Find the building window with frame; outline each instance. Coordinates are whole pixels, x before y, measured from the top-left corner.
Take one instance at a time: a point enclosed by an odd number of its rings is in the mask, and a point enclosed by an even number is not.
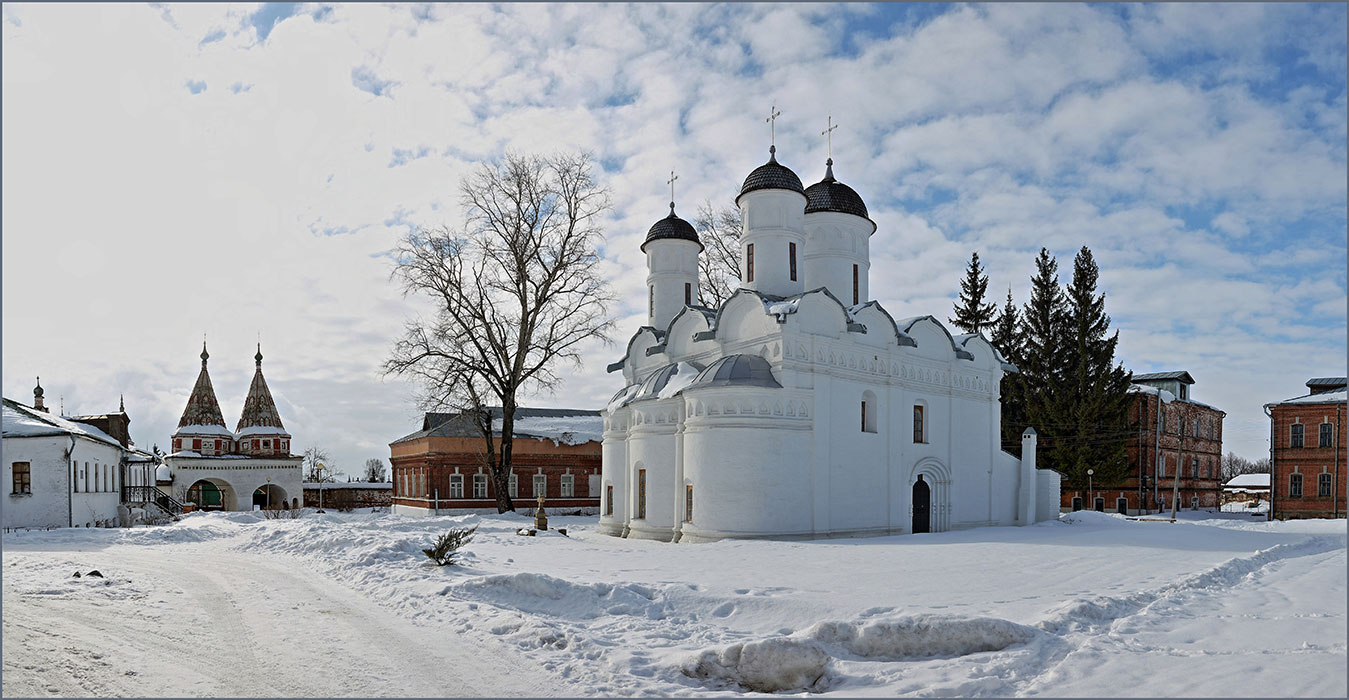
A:
[[[913,443],[925,443],[924,407],[921,405],[915,405],[913,411]]]
[[[1290,426],[1290,447],[1304,447],[1304,425],[1299,423],[1295,423]]]
[[[853,264],[852,269],[852,289],[853,305],[859,304],[859,267],[857,264]]]
[[[14,462],[12,465],[12,494],[31,494],[31,470],[29,462]]]
[[[475,474],[473,477],[473,498],[478,499],[484,499],[488,497],[488,482],[486,474]]]
[[[1194,457],[1192,463],[1192,478],[1199,479],[1199,457]]]
[[[686,504],[685,502],[686,510],[684,520],[686,522],[691,522],[693,518],[693,486],[690,484],[686,484]]]
[[[1202,437],[1200,429],[1200,423],[1199,419],[1194,419],[1193,424],[1193,436],[1196,438]]]
[[[792,242],[789,242],[789,267],[790,281],[797,281],[797,270],[796,243]]]
[[[748,243],[746,250],[746,282],[754,282],[754,243]]]
[[[511,498],[518,498],[518,476],[513,473],[508,476],[508,493]]]
[[[1331,423],[1323,423],[1319,425],[1318,447],[1331,447],[1333,440],[1333,427]]]
[[[613,485],[606,485],[605,490],[605,514],[609,516],[613,515]]]
[[[861,431],[869,433],[877,433],[876,397],[874,393],[870,391],[864,391],[862,396],[861,405]]]
[[[201,451],[201,439],[193,439],[193,445],[192,449],[195,451]]]
[[[571,498],[574,494],[574,476],[570,474],[565,474],[560,476],[560,489],[559,498]]]
[[[646,519],[646,469],[638,469],[637,499],[637,519]]]
[[[540,496],[546,496],[546,487],[547,479],[546,475],[540,474],[535,474],[532,479],[533,496],[536,498]]]
[[[1290,475],[1289,488],[1289,493],[1290,497],[1302,497],[1303,493],[1303,475],[1296,473]]]
[[[462,499],[464,496],[464,478],[462,474],[450,474],[450,498],[455,499]]]
[[[1318,497],[1326,498],[1331,496],[1332,486],[1332,478],[1330,473],[1323,473],[1318,476]]]

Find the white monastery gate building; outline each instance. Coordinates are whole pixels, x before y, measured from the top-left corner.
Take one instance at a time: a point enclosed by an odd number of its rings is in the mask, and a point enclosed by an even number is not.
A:
[[[173,480],[173,495],[179,500],[192,503],[203,508],[235,511],[262,508],[301,507],[303,499],[301,457],[290,454],[291,435],[285,431],[272,396],[263,376],[260,346],[255,357],[256,369],[235,432],[226,427],[207,369],[208,353],[203,342],[201,370],[172,439],[173,452],[164,459]]]
[[[626,384],[603,411],[601,531],[618,536],[697,542],[732,537],[820,537],[924,532],[990,525],[1028,524],[1059,515],[1059,474],[1035,468],[1035,433],[1026,430],[1021,461],[1001,449],[999,383],[1005,371],[1014,371],[981,334],[953,336],[932,315],[896,320],[868,296],[869,238],[876,229],[859,194],[833,177],[831,157],[823,180],[805,189],[795,172],[777,162],[773,146],[769,161],[748,174],[737,199],[742,225],[740,272],[743,287],[716,310],[695,305],[701,244],[693,226],[672,212],[652,226],[642,246],[648,265],[648,322],[629,341],[625,357],[608,369],[621,372]]]

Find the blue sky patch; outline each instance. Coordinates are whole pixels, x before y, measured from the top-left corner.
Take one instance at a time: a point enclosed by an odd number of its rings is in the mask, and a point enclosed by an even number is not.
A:
[[[398,84],[394,81],[380,79],[371,68],[364,66],[359,66],[351,70],[352,84],[358,89],[376,96],[385,96],[392,87]]]
[[[196,81],[188,79],[185,84],[191,94],[198,94],[206,90],[208,84],[204,81]]]

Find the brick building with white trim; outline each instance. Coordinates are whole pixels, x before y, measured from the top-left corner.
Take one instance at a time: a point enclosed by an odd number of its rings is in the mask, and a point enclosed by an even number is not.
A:
[[[1332,517],[1346,517],[1346,440],[1343,428],[1346,417],[1346,377],[1313,378],[1306,383],[1309,394],[1265,405],[1266,414],[1271,417],[1271,491],[1272,517],[1280,519]]]

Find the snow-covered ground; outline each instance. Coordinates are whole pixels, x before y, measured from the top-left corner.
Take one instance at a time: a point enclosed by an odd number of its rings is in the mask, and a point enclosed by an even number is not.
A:
[[[251,514],[194,514],[165,527],[7,533],[3,540],[3,695],[468,696],[707,695],[761,691],[841,695],[1330,696],[1346,695],[1346,521],[1265,522],[1244,514],[1187,513],[1175,524],[1084,511],[1027,528],[991,528],[924,535],[803,542],[732,541],[695,545],[615,539],[593,532],[594,518],[551,517],[568,535],[518,536],[525,516],[406,518],[381,513],[311,514],[297,520],[262,520]],[[479,529],[460,566],[433,568],[419,550],[450,526],[475,524]],[[70,576],[95,568],[106,578]]]

